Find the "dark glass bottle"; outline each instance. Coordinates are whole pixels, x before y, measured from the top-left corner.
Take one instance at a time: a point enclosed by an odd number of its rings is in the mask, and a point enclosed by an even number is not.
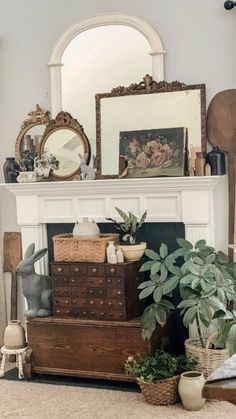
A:
[[[218,146],[213,146],[213,148],[207,155],[207,162],[210,164],[211,168],[211,174],[214,175],[223,175],[226,173],[225,158],[225,153],[220,150],[219,150]]]
[[[7,157],[5,162],[3,166],[3,169],[5,181],[7,183],[17,183],[17,176],[18,176],[20,171],[20,167],[18,163],[16,162],[14,157]]]

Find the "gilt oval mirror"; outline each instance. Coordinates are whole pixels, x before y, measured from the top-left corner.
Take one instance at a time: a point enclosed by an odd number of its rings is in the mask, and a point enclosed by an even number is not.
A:
[[[46,127],[50,120],[50,111],[42,109],[37,103],[36,110],[28,113],[29,117],[23,121],[20,132],[18,134],[15,146],[15,156],[17,161],[20,162],[22,153],[28,150],[30,155],[33,159],[39,155],[40,142],[46,128]]]
[[[72,117],[70,113],[61,111],[54,120],[53,118],[46,128],[40,144],[39,153],[39,158],[41,159],[46,155],[53,156],[58,163],[52,173],[51,177],[55,180],[63,180],[80,179],[80,175],[81,171],[80,167],[81,163],[81,157],[88,165],[90,160],[90,144],[81,124],[77,120]]]

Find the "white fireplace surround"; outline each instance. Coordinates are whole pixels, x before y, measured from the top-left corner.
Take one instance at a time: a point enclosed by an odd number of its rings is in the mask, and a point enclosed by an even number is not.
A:
[[[152,178],[128,179],[114,179],[87,181],[49,182],[10,184],[3,185],[16,196],[17,221],[21,229],[23,253],[30,242],[34,242],[37,249],[48,246],[46,224],[51,223],[73,223],[82,217],[87,216],[99,222],[105,222],[105,217],[111,217],[118,218],[114,206],[120,207],[125,210],[130,210],[140,215],[148,208],[147,222],[183,222],[185,226],[185,236],[187,240],[194,242],[202,238],[217,249],[227,252],[228,209],[227,204],[227,176],[212,176],[210,177]],[[45,257],[38,262],[37,269],[39,273],[48,273],[48,261]]]

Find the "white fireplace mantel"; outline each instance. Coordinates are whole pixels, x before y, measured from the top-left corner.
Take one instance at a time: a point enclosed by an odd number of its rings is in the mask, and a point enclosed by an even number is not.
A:
[[[128,179],[115,179],[87,181],[49,182],[11,184],[3,184],[7,189],[16,196],[17,221],[21,228],[23,252],[30,242],[35,242],[36,248],[47,247],[47,233],[46,224],[51,223],[73,223],[84,216],[88,216],[96,221],[105,222],[106,216],[118,218],[114,206],[133,211],[139,216],[148,208],[147,222],[183,222],[185,226],[185,237],[192,242],[202,239],[206,239],[208,243],[220,250],[227,251],[227,227],[228,223],[227,214],[227,176],[212,176],[210,177],[152,178]],[[47,261],[45,257],[39,264],[40,273],[47,272]]]

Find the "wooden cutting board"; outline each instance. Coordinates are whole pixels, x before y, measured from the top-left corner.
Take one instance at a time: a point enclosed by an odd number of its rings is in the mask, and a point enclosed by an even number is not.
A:
[[[229,194],[228,201],[229,207],[228,238],[228,244],[234,244],[235,218],[235,166],[236,162],[235,158],[236,148],[236,89],[229,89],[217,93],[213,98],[209,106],[207,113],[207,132],[208,138],[211,144],[218,146],[220,150],[228,154],[228,188]],[[229,248],[229,256],[232,261],[233,259],[233,250]]]
[[[11,304],[10,319],[13,320],[17,319],[17,287],[16,268],[18,264],[22,259],[21,240],[21,233],[17,232],[5,232],[3,238],[3,268],[4,272],[11,272]]]

